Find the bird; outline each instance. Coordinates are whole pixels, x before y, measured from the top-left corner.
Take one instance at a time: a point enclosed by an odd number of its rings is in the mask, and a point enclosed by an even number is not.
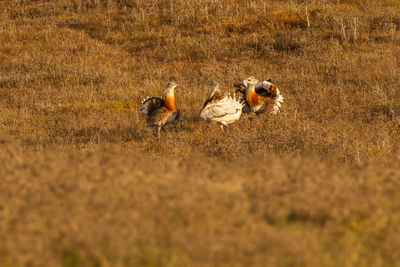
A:
[[[143,106],[139,109],[147,116],[146,122],[148,127],[155,126],[157,127],[157,137],[160,141],[160,131],[163,126],[168,123],[171,123],[179,119],[180,115],[180,110],[177,109],[174,89],[179,85],[173,82],[169,82],[166,87],[164,91],[165,98],[158,97],[154,96],[145,98],[142,102]]]
[[[280,90],[276,86],[270,79],[266,81],[260,82],[252,76],[250,76],[241,82],[235,83],[236,91],[242,94],[240,101],[245,103],[243,109],[243,113],[248,113],[253,112],[258,114],[265,112],[269,107],[270,113],[274,114],[278,113],[282,103],[283,103],[284,97],[280,94]]]
[[[244,105],[244,103],[239,102],[234,95],[232,96],[228,93],[222,94],[218,82],[214,81],[210,83],[211,88],[211,92],[209,96],[204,103],[201,111],[199,115],[201,119],[211,122],[218,123],[224,132],[224,126],[226,127],[239,119],[242,113],[242,109]]]

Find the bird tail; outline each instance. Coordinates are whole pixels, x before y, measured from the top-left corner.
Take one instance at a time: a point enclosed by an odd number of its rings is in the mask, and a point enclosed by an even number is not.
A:
[[[241,100],[243,99],[241,98],[237,99],[236,96],[236,94],[233,94],[233,96],[229,94],[228,95],[228,100],[232,105],[236,107],[236,109],[240,109],[241,110],[245,104],[245,102]]]
[[[158,109],[164,105],[165,101],[159,97],[148,97],[142,100],[143,107],[139,108],[140,111],[147,115]]]
[[[277,94],[275,99],[274,102],[271,112],[272,114],[276,114],[279,113],[279,110],[284,100],[284,98],[280,93],[279,89],[275,89],[277,90]]]

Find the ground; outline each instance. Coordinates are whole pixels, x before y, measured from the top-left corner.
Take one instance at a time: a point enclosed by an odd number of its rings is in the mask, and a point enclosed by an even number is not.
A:
[[[182,0],[156,1],[133,0],[23,1],[0,1],[0,265],[5,266],[366,266],[393,266],[400,263],[400,208],[398,191],[400,180],[400,2],[395,0],[375,1],[371,0],[305,1]],[[223,133],[217,125],[200,120],[198,114],[209,92],[209,81],[219,81],[222,90],[234,92],[233,84],[249,76],[275,81],[285,100],[279,115],[245,115]],[[182,114],[180,121],[164,128],[158,143],[155,129],[146,127],[145,117],[139,114],[140,101],[147,96],[161,95],[170,80],[180,85],[176,90],[177,104]]]

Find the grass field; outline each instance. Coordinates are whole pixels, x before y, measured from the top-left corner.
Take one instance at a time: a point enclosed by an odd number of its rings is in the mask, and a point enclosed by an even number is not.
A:
[[[400,264],[400,163],[400,0],[277,1],[217,0],[88,0],[22,1],[0,1],[0,266],[396,266]],[[285,98],[280,114],[273,116],[268,114],[244,116],[224,133],[215,125],[199,120],[198,114],[209,91],[209,81],[218,81],[222,89],[233,92],[233,84],[251,75],[263,80],[272,78]],[[154,129],[145,127],[145,119],[138,111],[140,100],[147,96],[161,95],[168,81],[178,82],[177,103],[182,115],[180,122],[166,126],[159,143]]]

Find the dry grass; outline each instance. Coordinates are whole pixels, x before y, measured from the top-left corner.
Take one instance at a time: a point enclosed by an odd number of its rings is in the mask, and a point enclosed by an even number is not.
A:
[[[23,1],[0,1],[0,135],[1,139],[0,188],[0,265],[106,266],[259,265],[286,266],[390,266],[399,264],[398,242],[400,216],[397,191],[400,169],[396,162],[400,159],[400,2],[393,0],[290,1],[188,0],[131,1],[127,0]],[[223,135],[217,126],[198,120],[198,113],[207,94],[209,81],[218,80],[224,90],[233,90],[233,83],[250,75],[262,79],[273,78],[286,100],[279,116],[245,116]],[[137,111],[143,97],[161,93],[167,82],[172,80],[181,85],[177,90],[178,105],[182,112],[182,120],[163,131],[161,144]]]
[[[132,152],[127,153],[116,147],[94,147],[93,151],[55,152],[36,152],[24,153],[16,146],[2,145],[0,155],[2,184],[0,194],[2,221],[0,230],[2,265],[73,266],[233,266],[393,266],[399,262],[400,208],[399,204],[400,167],[383,168],[377,164],[356,168],[340,163],[321,162],[317,159],[274,157],[243,159],[239,162],[221,161],[200,156],[167,159],[163,156],[146,156]]]

